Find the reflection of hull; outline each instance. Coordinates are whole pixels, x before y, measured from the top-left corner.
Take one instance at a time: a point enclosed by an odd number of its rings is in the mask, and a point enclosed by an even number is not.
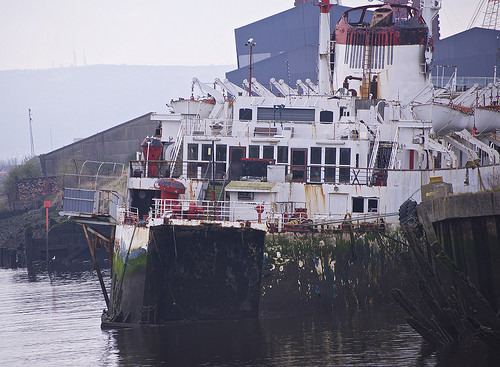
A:
[[[439,135],[445,135],[451,132],[461,131],[465,129],[469,129],[473,124],[474,119],[472,115],[464,112],[457,107],[448,106],[435,103],[431,103],[414,106],[413,111],[418,120],[431,121],[435,133]]]
[[[480,107],[475,109],[475,124],[478,134],[485,133],[494,132],[498,129],[500,129],[500,109],[486,108],[482,108]]]
[[[162,225],[145,228],[130,226],[117,226],[117,237],[120,249],[116,251],[113,266],[113,283],[111,307],[109,313],[105,315],[103,323],[113,325],[117,323],[146,324],[160,324],[176,320],[238,319],[258,317],[259,301],[264,241],[265,231],[248,228],[227,227],[200,224],[202,225]]]

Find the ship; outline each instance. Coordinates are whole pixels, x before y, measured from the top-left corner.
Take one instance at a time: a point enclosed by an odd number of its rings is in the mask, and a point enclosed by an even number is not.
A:
[[[191,96],[170,101],[170,113],[151,115],[152,122],[159,124],[155,135],[144,140],[137,158],[128,164],[126,196],[98,190],[65,189],[64,213],[83,224],[92,253],[96,237],[108,244],[112,258],[111,299],[100,279],[109,308],[103,315],[103,324],[162,324],[175,320],[258,318],[265,236],[292,233],[303,233],[340,228],[346,223],[373,223],[377,227],[396,226],[398,209],[409,198],[422,199],[421,186],[437,179],[449,183],[455,193],[477,192],[500,185],[500,157],[496,135],[500,125],[497,84],[489,86],[482,103],[469,103],[474,90],[460,94],[436,90],[430,81],[432,54],[432,33],[428,26],[441,8],[441,1],[425,1],[424,13],[405,5],[371,5],[346,10],[330,35],[330,1],[322,0],[319,4],[320,27],[318,61],[318,81],[298,80],[294,86],[273,78],[265,86],[251,75],[240,86],[221,78],[207,84],[194,77]],[[95,223],[113,225],[114,235],[106,239],[88,226]],[[250,57],[257,41],[249,39]]]

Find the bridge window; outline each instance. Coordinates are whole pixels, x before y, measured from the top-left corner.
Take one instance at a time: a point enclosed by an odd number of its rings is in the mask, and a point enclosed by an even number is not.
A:
[[[252,109],[243,108],[239,110],[239,120],[247,121],[251,121],[252,119]]]
[[[259,158],[260,148],[260,146],[256,145],[250,145],[249,148],[249,158]]]
[[[238,192],[238,200],[241,201],[253,201],[254,199],[254,193],[252,192]]]
[[[274,146],[263,146],[263,158],[266,159],[274,159]]]
[[[187,159],[190,160],[198,160],[199,158],[198,149],[198,144],[188,144],[188,152]]]
[[[311,147],[311,152],[310,163],[313,164],[321,164],[322,162],[322,148],[320,147]]]
[[[210,144],[202,144],[202,161],[211,161],[213,152],[212,151],[212,145]]]
[[[349,148],[340,148],[340,165],[343,166],[347,166],[345,167],[340,167],[339,170],[339,182],[342,183],[349,183],[350,181],[350,175],[351,153],[351,149]]]
[[[277,149],[278,150],[277,155],[277,162],[280,163],[288,163],[288,146],[278,146]]]
[[[368,199],[368,212],[371,213],[378,213],[378,199]]]
[[[336,164],[336,148],[325,148],[325,182],[333,183],[335,182],[336,170],[335,166]]]
[[[353,197],[352,200],[352,212],[355,213],[364,213],[364,198],[362,197]]]
[[[333,112],[331,111],[321,111],[320,114],[320,122],[333,122],[334,118]]]
[[[311,109],[289,108],[279,109],[264,107],[259,107],[257,111],[257,120],[262,121],[292,121],[311,122],[315,122],[315,110]]]
[[[216,148],[216,161],[221,162],[225,162],[227,159],[227,145],[217,145]]]

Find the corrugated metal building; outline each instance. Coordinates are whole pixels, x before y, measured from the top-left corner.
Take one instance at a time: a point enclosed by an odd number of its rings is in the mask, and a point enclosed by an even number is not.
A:
[[[435,45],[434,64],[450,66],[444,69],[445,75],[452,75],[455,66],[457,67],[459,79],[457,84],[460,84],[460,77],[469,77],[478,78],[478,83],[483,78],[492,78],[494,73],[494,67],[499,67],[500,55],[500,31],[481,28],[473,28],[438,41]],[[441,74],[442,72],[439,67],[434,70],[433,75]]]
[[[319,12],[318,7],[308,3],[291,8],[288,10],[236,29],[235,33],[238,69],[227,73],[226,77],[235,84],[240,85],[244,79],[249,79],[249,48],[244,44],[248,39],[253,38],[257,44],[253,49],[253,76],[266,86],[272,77],[283,80],[293,86],[298,78],[304,80],[309,78],[315,82],[317,78],[319,19]],[[341,6],[334,6],[330,13],[332,27],[334,27],[343,12],[349,8]]]
[[[82,163],[86,160],[112,162],[127,164],[129,160],[134,159],[135,153],[140,150],[139,146],[145,137],[154,135],[155,130],[158,125],[158,121],[152,121],[150,117],[152,113],[149,113],[111,128],[48,153],[39,156],[42,169],[43,176],[56,176],[61,174],[78,173]]]

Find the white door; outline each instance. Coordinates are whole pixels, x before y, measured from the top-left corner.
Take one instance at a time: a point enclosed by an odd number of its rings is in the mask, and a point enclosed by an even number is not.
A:
[[[331,193],[329,196],[329,213],[332,215],[345,215],[348,211],[348,200],[349,194]]]

